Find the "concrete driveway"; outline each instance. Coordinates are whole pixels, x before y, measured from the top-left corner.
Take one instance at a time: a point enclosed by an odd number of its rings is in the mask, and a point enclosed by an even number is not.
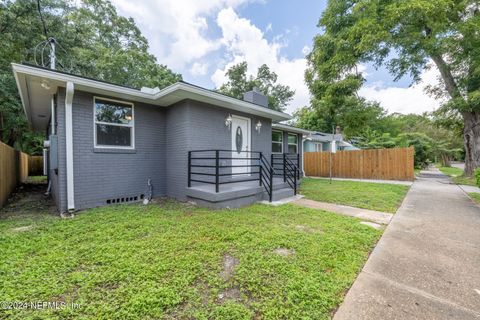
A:
[[[411,188],[401,207],[395,215],[336,314],[334,319],[456,319],[480,319],[480,209],[458,186],[449,184],[449,179],[437,169],[422,172]]]

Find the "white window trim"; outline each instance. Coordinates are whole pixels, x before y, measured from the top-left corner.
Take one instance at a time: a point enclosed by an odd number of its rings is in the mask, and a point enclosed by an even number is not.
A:
[[[94,96],[93,103],[93,115],[94,137],[94,148],[103,149],[113,149],[134,150],[135,148],[135,111],[134,104],[130,102],[123,101],[100,97],[98,96]],[[132,124],[121,124],[111,123],[100,121],[96,121],[96,99],[101,100],[115,102],[120,103],[126,105],[130,105],[132,108]],[[96,125],[100,124],[116,126],[128,127],[132,128],[131,133],[131,146],[121,146],[101,145],[97,144],[97,136]]]
[[[319,142],[315,142],[317,143],[314,143],[315,152],[323,152],[323,144]],[[320,148],[316,148],[319,146],[320,146]]]
[[[288,146],[293,145],[297,146],[296,147],[296,153],[294,154],[299,154],[299,152],[298,143],[299,139],[297,134],[288,133],[287,136],[287,144]],[[291,143],[288,141],[288,137],[291,136],[295,136],[297,141],[296,143]],[[287,151],[289,151],[288,149]]]
[[[273,130],[272,131],[272,135],[273,137],[273,132],[275,132],[280,133],[281,139],[281,141],[280,142],[278,141],[273,141],[273,139],[271,140],[272,144],[275,143],[280,143],[281,146],[281,151],[279,152],[273,152],[273,149],[272,152],[274,154],[283,154],[283,147],[284,133],[283,131]]]

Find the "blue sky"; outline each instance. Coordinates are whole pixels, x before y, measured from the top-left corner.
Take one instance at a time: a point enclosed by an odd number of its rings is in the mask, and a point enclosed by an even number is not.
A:
[[[146,0],[137,3],[127,0],[112,0],[121,14],[133,17],[151,45],[151,51],[159,61],[183,75],[184,80],[209,88],[219,87],[225,80],[225,72],[231,65],[247,60],[249,67],[248,73],[255,73],[258,66],[265,63],[278,74],[280,83],[288,85],[296,90],[296,94],[286,111],[290,113],[309,102],[309,92],[302,78],[306,67],[305,53],[311,49],[313,37],[320,31],[317,27],[318,20],[326,6],[326,1],[300,0],[301,1],[281,0]],[[416,113],[433,110],[439,103],[428,96],[423,91],[426,84],[435,81],[436,73],[433,69],[424,73],[424,82],[410,88],[410,78],[405,78],[395,82],[385,69],[376,70],[368,65],[361,65],[361,69],[366,77],[367,81],[360,94],[368,99],[379,101],[389,112]]]

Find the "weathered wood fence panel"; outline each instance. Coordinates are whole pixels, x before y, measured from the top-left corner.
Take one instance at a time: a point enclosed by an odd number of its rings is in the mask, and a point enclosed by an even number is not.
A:
[[[18,184],[26,181],[29,175],[30,162],[35,170],[31,172],[38,172],[38,163],[44,163],[43,162],[43,157],[39,156],[35,157],[31,157],[26,154],[16,150],[5,144],[0,141],[0,208],[5,204],[10,194]],[[42,164],[40,173],[43,171],[43,164]],[[29,158],[35,158],[33,160]]]
[[[409,148],[375,149],[347,151],[338,151],[331,155],[332,165],[332,176],[342,178],[374,179],[391,180],[414,180],[414,148]],[[329,177],[330,173],[330,152],[306,152],[304,155],[304,169],[307,176]]]

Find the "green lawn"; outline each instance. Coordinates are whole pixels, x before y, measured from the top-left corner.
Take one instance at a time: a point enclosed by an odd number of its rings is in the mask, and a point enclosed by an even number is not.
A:
[[[329,179],[304,178],[302,182],[300,191],[306,198],[318,201],[333,203],[374,210],[393,213],[398,209],[409,188],[408,186],[400,185],[374,183],[351,181],[345,181],[333,180],[330,185]]]
[[[137,204],[111,206],[84,211],[71,219],[61,219],[47,212],[46,208],[34,210],[29,206],[6,209],[0,213],[0,301],[35,301],[77,303],[80,307],[57,310],[10,310],[0,313],[1,319],[115,319],[252,319],[328,319],[342,300],[381,234],[379,230],[360,224],[357,219],[291,205],[275,207],[260,204],[240,209],[212,211],[170,201],[165,201],[145,206]]]
[[[455,167],[443,167],[439,165],[437,165],[437,167],[440,171],[446,175],[450,176],[452,180],[455,184],[476,186],[476,182],[474,177],[467,177],[463,175],[463,170]]]
[[[478,204],[480,204],[480,193],[475,193],[471,192],[473,193],[469,193],[469,195],[474,201],[475,202]]]

